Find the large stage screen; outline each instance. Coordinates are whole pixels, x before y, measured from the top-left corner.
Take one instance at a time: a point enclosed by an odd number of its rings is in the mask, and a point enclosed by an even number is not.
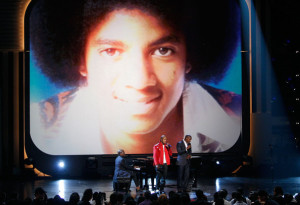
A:
[[[43,153],[49,155],[97,155],[116,154],[118,149],[123,149],[129,154],[152,154],[154,144],[158,143],[161,135],[165,135],[176,154],[176,143],[186,135],[192,135],[192,149],[194,154],[211,153],[241,152],[242,146],[242,72],[243,68],[242,49],[242,27],[240,2],[233,0],[189,1],[165,0],[75,0],[38,0],[32,1],[26,15],[28,36],[27,41],[29,53],[29,109],[28,113],[29,125],[26,140]]]

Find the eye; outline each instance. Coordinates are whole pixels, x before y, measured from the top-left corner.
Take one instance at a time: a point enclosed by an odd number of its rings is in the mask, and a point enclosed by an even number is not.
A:
[[[169,48],[165,47],[161,47],[159,48],[155,50],[154,49],[153,55],[160,56],[171,56],[169,55],[173,54],[173,50]]]
[[[113,48],[110,48],[100,51],[101,54],[104,55],[112,57],[116,57],[120,55],[121,52],[117,49]]]

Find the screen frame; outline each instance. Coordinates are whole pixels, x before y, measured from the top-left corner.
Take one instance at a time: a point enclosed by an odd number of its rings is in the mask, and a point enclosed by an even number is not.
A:
[[[49,155],[40,150],[33,142],[30,135],[30,68],[29,21],[30,12],[32,8],[37,0],[32,0],[27,9],[25,15],[25,93],[25,151],[28,158],[32,158],[35,169],[36,168],[47,174],[54,176],[59,176],[64,175],[75,176],[84,175],[86,168],[86,160],[90,157],[95,157],[95,158],[100,166],[98,166],[98,172],[104,175],[103,170],[107,164],[107,173],[111,173],[111,166],[115,165],[110,161],[114,161],[116,154],[109,154],[95,155],[91,154],[85,155]],[[242,120],[241,135],[233,147],[223,152],[215,153],[193,153],[193,156],[196,156],[195,161],[203,161],[219,159],[227,162],[232,171],[242,163],[244,157],[248,155],[250,144],[250,86],[249,81],[250,77],[250,57],[249,59],[250,51],[250,33],[248,29],[249,27],[249,10],[246,1],[240,0],[241,18],[241,39],[242,77]],[[66,161],[68,165],[63,171],[58,169],[56,163],[61,160]],[[142,157],[151,158],[152,154],[130,154],[129,156],[133,158],[138,158]],[[79,168],[78,164],[83,165],[79,170],[71,173],[65,170],[73,170]],[[175,159],[178,154],[174,154]]]

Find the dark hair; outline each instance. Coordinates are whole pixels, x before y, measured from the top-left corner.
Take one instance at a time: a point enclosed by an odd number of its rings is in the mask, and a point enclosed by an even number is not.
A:
[[[74,192],[70,195],[69,200],[69,204],[76,204],[80,201],[80,197],[78,193],[76,192]]]
[[[124,196],[123,194],[119,193],[117,195],[117,202],[118,200],[121,204],[123,202]]]
[[[188,194],[184,192],[180,195],[180,198],[181,204],[189,204],[191,202],[189,194]]]
[[[46,194],[46,192],[43,188],[39,187],[35,189],[35,195],[40,194]]]
[[[144,194],[145,199],[150,199],[151,197],[151,193],[148,189]]]
[[[185,135],[184,139],[191,138],[192,140],[192,136],[190,135]]]
[[[283,190],[281,186],[276,186],[274,189],[274,194],[277,195],[283,195]]]
[[[219,196],[224,199],[226,199],[227,195],[228,195],[228,191],[225,189],[221,189],[219,192]]]
[[[236,199],[237,195],[238,192],[234,191],[233,191],[231,195],[232,197],[232,199]]]
[[[88,188],[90,189],[86,189],[83,194],[81,201],[88,201],[92,199],[93,193],[92,189]]]
[[[205,200],[206,202],[207,198],[208,197],[206,197],[201,189],[197,189],[199,190],[196,190],[196,193],[197,199]]]
[[[139,196],[137,202],[137,204],[139,204],[145,200],[145,197],[143,196]]]
[[[258,198],[258,192],[256,191],[251,191],[249,194],[249,199],[252,201],[250,202],[255,202]]]
[[[247,202],[246,201],[240,192],[236,192],[236,200],[240,202],[241,201]]]
[[[79,73],[87,37],[96,24],[106,16],[111,11],[122,8],[132,9],[136,8],[155,15],[165,23],[185,36],[187,48],[187,57],[188,63],[192,65],[192,71],[186,75],[187,79],[196,79],[199,81],[212,81],[216,82],[221,79],[226,71],[229,64],[233,58],[233,54],[239,40],[239,35],[240,17],[237,0],[225,1],[221,0],[207,1],[157,0],[79,0],[39,0],[30,13],[30,39],[37,65],[41,68],[42,72],[52,81],[58,85],[69,86],[78,86],[86,80]]]
[[[243,196],[244,192],[243,188],[239,187],[238,189],[237,187],[237,192],[241,193]]]
[[[124,204],[131,204],[132,201],[135,202],[134,198],[130,195],[126,195],[128,196],[125,198]]]
[[[53,204],[60,205],[61,204],[65,204],[65,200],[58,195],[55,195],[53,199]]]
[[[259,190],[257,194],[259,197],[267,197],[270,195],[264,190]]]
[[[118,200],[118,194],[115,192],[111,194],[110,197],[110,203],[112,204],[116,204]]]

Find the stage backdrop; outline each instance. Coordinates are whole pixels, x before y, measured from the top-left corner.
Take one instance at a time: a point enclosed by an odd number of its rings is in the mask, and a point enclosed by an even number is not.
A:
[[[159,2],[145,1],[121,1],[114,5],[111,1],[78,1],[38,0],[31,2],[26,13],[26,48],[29,52],[27,68],[26,137],[26,150],[28,155],[36,159],[43,156],[52,157],[62,156],[105,155],[115,154],[119,148],[125,149],[126,153],[151,155],[153,146],[158,142],[161,135],[165,135],[176,154],[176,143],[186,135],[192,135],[192,147],[194,155],[232,153],[248,153],[249,136],[243,136],[243,106],[242,95],[248,95],[242,85],[242,76],[247,68],[241,52],[244,48],[241,3],[235,0],[202,2],[197,4],[191,1],[163,1]]]

